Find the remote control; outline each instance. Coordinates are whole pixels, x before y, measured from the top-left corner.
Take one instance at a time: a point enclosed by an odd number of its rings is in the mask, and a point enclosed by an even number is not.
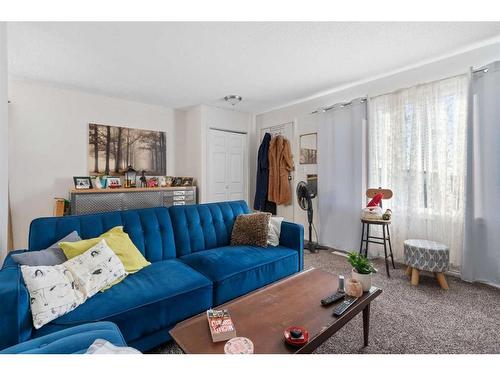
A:
[[[343,302],[336,307],[333,313],[333,315],[338,316],[342,315],[351,305],[355,303],[358,298],[354,297],[346,297]]]
[[[328,297],[321,300],[321,304],[324,306],[330,305],[331,304],[341,299],[345,296],[345,293],[340,291],[337,291],[336,293]]]

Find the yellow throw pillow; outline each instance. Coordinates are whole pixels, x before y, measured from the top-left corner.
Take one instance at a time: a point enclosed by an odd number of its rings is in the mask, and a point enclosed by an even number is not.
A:
[[[122,262],[127,273],[134,273],[151,264],[144,257],[133,243],[127,233],[124,232],[122,226],[117,226],[97,238],[88,239],[75,242],[62,242],[59,244],[67,258],[70,259],[82,254],[89,249],[104,239],[109,247],[110,247]]]

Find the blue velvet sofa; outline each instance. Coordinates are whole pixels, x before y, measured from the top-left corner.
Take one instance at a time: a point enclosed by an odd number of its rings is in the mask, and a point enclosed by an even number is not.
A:
[[[97,321],[111,321],[119,327],[128,345],[142,351],[146,351],[170,339],[169,330],[182,320],[297,272],[303,269],[303,226],[287,222],[282,223],[279,246],[264,248],[248,246],[229,246],[232,229],[236,216],[250,212],[244,200],[186,206],[163,207],[111,212],[88,215],[40,218],[33,220],[30,227],[28,251],[37,251],[47,247],[75,229],[83,239],[95,237],[116,226],[122,225],[140,251],[152,264],[138,272],[103,293],[99,293],[74,310],[37,330],[32,325],[28,292],[22,279],[20,268],[9,256],[5,259],[0,275],[0,350],[34,338],[41,337],[66,328]]]

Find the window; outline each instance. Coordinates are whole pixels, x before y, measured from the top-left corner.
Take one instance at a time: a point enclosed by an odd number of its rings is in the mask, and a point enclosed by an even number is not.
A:
[[[411,237],[435,240],[449,244],[451,252],[455,253],[455,262],[459,262],[461,248],[464,208],[466,159],[467,88],[468,84],[467,77],[465,75],[418,86],[374,98],[369,103],[369,146],[368,179],[370,187],[381,187],[393,189],[394,197],[389,203],[394,212],[393,229],[393,236],[401,242]]]

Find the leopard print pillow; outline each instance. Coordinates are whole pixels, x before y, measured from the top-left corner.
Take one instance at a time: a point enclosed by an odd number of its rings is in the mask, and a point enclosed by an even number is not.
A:
[[[237,216],[233,228],[231,238],[231,246],[240,245],[248,245],[262,247],[267,247],[267,240],[269,228],[269,222],[271,215],[270,213],[254,213],[252,214],[244,214]]]

